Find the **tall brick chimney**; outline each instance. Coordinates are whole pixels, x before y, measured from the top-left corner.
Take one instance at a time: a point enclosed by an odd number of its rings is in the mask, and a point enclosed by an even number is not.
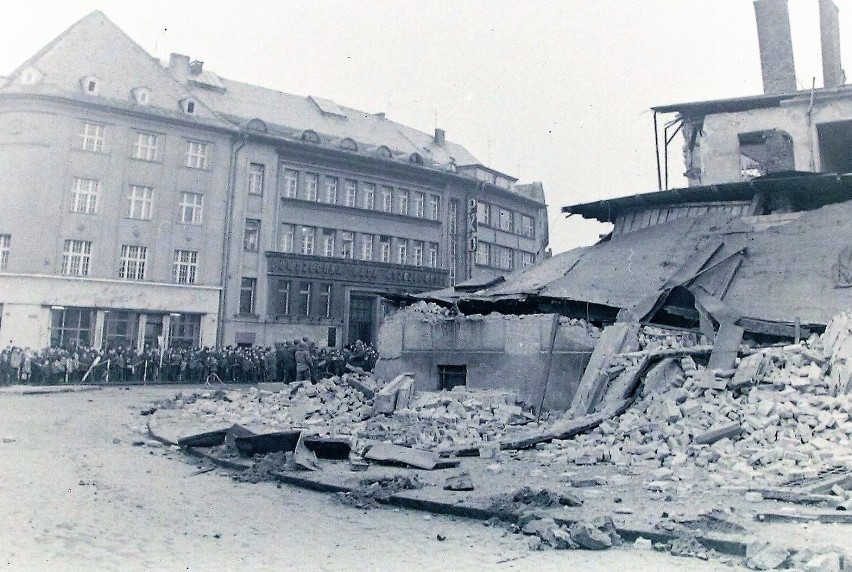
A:
[[[797,90],[790,24],[787,0],[755,0],[754,4],[757,26],[762,75],[765,94],[776,94],[791,93]]]
[[[839,17],[839,11],[833,0],[819,0],[819,9],[823,78],[823,85],[827,88],[834,88],[845,84],[845,75],[841,63]]]

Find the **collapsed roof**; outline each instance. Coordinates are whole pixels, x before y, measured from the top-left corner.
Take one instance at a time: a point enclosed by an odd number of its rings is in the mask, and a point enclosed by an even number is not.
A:
[[[812,211],[768,216],[744,217],[715,212],[696,218],[679,219],[554,256],[539,265],[509,275],[481,287],[464,283],[452,288],[421,294],[416,297],[449,304],[456,302],[463,311],[505,311],[508,306],[520,311],[557,311],[601,321],[636,319],[645,322],[667,322],[680,318],[695,326],[702,317],[735,322],[752,332],[782,335],[797,322],[820,329],[835,315],[852,307],[852,214],[852,201],[829,205]]]

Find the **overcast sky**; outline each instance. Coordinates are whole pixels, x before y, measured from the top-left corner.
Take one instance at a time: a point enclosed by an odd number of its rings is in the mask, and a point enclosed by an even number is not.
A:
[[[563,205],[657,190],[651,105],[761,94],[762,88],[754,13],[751,0],[564,0],[556,2],[432,1],[289,2],[274,0],[147,0],[143,1],[23,0],[0,3],[0,75],[8,73],[85,14],[98,8],[151,54],[167,59],[170,51],[187,54],[222,76],[302,95],[317,95],[357,109],[387,113],[391,119],[431,133],[436,126],[446,129],[447,138],[465,146],[483,163],[526,181],[542,180],[550,210],[551,244],[554,253],[594,242],[607,227],[558,214]],[[799,87],[810,87],[812,76],[821,87],[817,0],[789,0]],[[852,0],[835,0],[840,9],[842,37],[852,38]],[[679,138],[671,148],[673,174],[682,173]],[[843,43],[843,62],[852,70],[852,39]],[[669,186],[686,184],[675,176]]]

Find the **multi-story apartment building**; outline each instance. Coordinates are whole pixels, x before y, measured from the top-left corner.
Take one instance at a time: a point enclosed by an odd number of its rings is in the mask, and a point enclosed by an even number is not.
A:
[[[0,83],[0,302],[3,306],[0,338],[20,345],[105,344],[141,346],[146,343],[200,345],[266,344],[307,335],[329,345],[373,338],[385,310],[380,294],[431,290],[472,277],[497,275],[537,262],[548,243],[546,208],[541,184],[518,185],[513,178],[483,166],[461,146],[448,142],[440,129],[429,135],[373,114],[342,107],[327,99],[291,95],[222,78],[186,56],[173,53],[167,65],[155,60],[99,12],[94,12],[67,30]]]

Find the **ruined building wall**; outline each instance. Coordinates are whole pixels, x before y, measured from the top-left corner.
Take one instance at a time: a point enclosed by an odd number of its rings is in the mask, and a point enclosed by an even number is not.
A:
[[[467,369],[467,386],[473,388],[514,390],[526,403],[538,405],[542,397],[549,352],[553,316],[544,314],[520,316],[498,314],[448,317],[403,310],[386,319],[379,331],[378,351],[381,357],[376,367],[376,374],[383,379],[390,379],[402,372],[415,373],[415,390],[440,390],[439,365],[464,365]],[[544,407],[552,409],[566,409],[570,403],[596,342],[598,330],[580,321],[559,318]]]

